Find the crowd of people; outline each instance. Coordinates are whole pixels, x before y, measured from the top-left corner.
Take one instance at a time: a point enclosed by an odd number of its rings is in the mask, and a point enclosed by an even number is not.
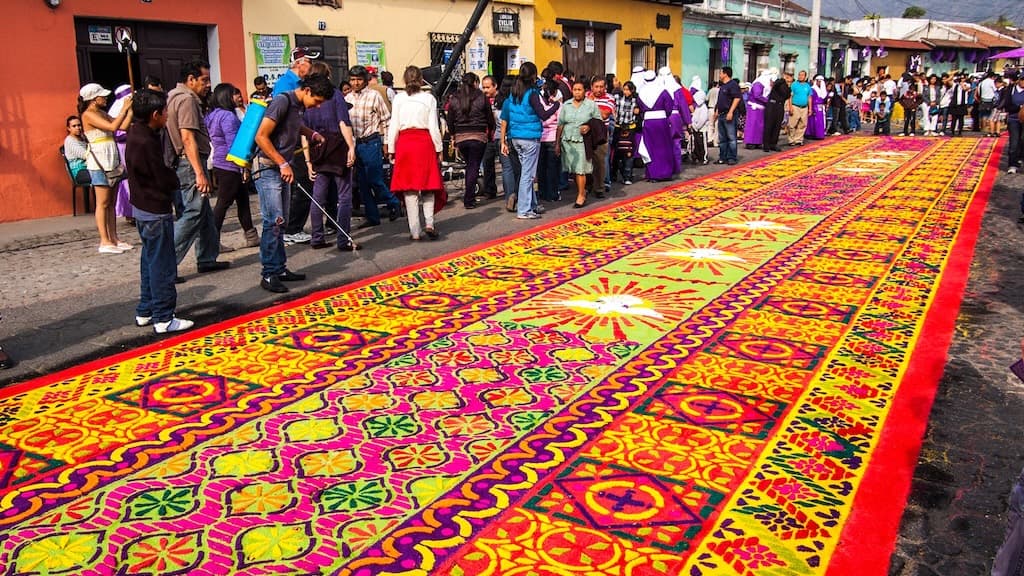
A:
[[[448,201],[441,169],[445,147],[465,165],[464,209],[475,209],[483,199],[498,198],[498,165],[506,209],[525,221],[542,218],[546,203],[557,202],[571,190],[574,209],[606,196],[615,181],[631,186],[639,165],[650,182],[679,178],[686,163],[710,164],[709,150],[718,146],[717,164],[737,164],[741,141],[747,150],[779,151],[783,132],[789,146],[864,129],[889,136],[894,122],[903,121],[902,135],[960,136],[969,117],[971,129],[989,134],[1010,133],[1008,170],[1014,172],[1022,165],[1021,106],[1024,102],[1024,75],[902,75],[897,82],[880,70],[876,77],[834,79],[765,69],[750,83],[739,83],[728,66],[704,89],[703,79],[695,75],[686,89],[668,67],[655,71],[636,67],[626,83],[614,76],[577,76],[556,60],[540,70],[530,61],[499,82],[491,76],[462,75],[457,88],[439,104],[415,65],[404,70],[402,90],[395,90],[393,75],[357,65],[347,70],[347,81],[335,82],[335,71],[307,48],[295,48],[288,71],[271,87],[264,77],[256,77],[249,99],[267,105],[255,137],[255,154],[249,166],[242,166],[228,154],[246,116],[246,100],[240,88],[226,82],[211,89],[207,62],[186,63],[174,88],[165,94],[159,78],[146,78],[145,88],[133,94],[128,85],[112,91],[93,83],[80,88],[78,114],[67,117],[64,151],[73,180],[94,186],[100,254],[120,254],[135,248],[117,235],[116,218],[127,217],[142,237],[142,289],[135,323],[166,333],[189,328],[192,322],[174,317],[174,285],[185,281],[176,270],[194,244],[199,274],[229,268],[219,255],[235,249],[220,242],[228,207],[234,205],[247,248],[260,248],[260,287],[279,294],[305,276],[287,269],[286,245],[307,242],[315,249],[359,250],[351,224],[354,212],[361,211],[363,229],[381,225],[381,204],[391,221],[407,216],[410,241],[440,238],[433,217]],[[148,165],[155,157],[138,151],[152,144],[157,133],[164,169]],[[263,230],[256,230],[250,208],[249,194],[257,194]],[[152,108],[165,101],[166,111]]]

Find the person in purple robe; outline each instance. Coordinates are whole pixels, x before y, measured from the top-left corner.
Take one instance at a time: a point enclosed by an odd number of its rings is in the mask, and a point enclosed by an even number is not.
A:
[[[744,142],[747,149],[761,148],[763,142],[763,132],[765,113],[768,102],[768,95],[771,89],[772,79],[770,71],[763,69],[752,85],[749,92],[746,107],[747,112],[744,133]]]
[[[639,151],[646,164],[646,176],[649,181],[671,180],[675,166],[672,158],[674,151],[673,134],[670,118],[675,106],[673,98],[656,79],[656,72],[648,70],[644,76],[645,85],[638,90],[638,103],[643,119]]]
[[[677,176],[683,172],[682,154],[684,147],[684,141],[688,126],[692,123],[692,119],[689,102],[684,94],[682,87],[675,79],[670,68],[666,66],[659,69],[658,78],[663,87],[673,99],[673,108],[669,119],[672,130],[673,140],[673,176]]]
[[[808,122],[805,136],[812,139],[819,140],[826,138],[826,114],[827,88],[823,76],[819,75],[815,77],[810,96],[810,105],[808,113]]]

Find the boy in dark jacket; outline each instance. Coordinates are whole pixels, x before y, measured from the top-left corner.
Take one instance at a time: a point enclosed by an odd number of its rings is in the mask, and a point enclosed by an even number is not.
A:
[[[174,170],[166,166],[163,160],[163,147],[159,131],[164,128],[167,121],[167,98],[163,93],[144,89],[136,93],[131,103],[134,116],[134,120],[127,134],[125,160],[130,188],[130,199],[142,244],[140,272],[141,276],[140,300],[136,312],[136,326],[153,325],[156,334],[186,330],[193,326],[193,322],[175,317],[176,297],[176,259],[174,245],[173,201],[180,183]]]

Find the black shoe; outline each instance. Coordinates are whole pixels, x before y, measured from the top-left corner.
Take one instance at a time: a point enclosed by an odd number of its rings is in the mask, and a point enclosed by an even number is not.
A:
[[[1024,224],[1024,216],[1022,216],[1016,221],[1020,224]]]
[[[575,209],[579,209],[585,206],[585,203],[574,202],[573,207]]]
[[[599,199],[604,199],[606,196],[604,192],[596,192],[595,191],[594,196]]]
[[[770,149],[774,152],[780,152],[782,151],[781,148],[775,147]]]
[[[471,202],[464,203],[464,207],[467,209],[475,209],[478,205],[475,201],[471,201]]]
[[[356,244],[346,243],[344,244],[339,244],[337,247],[338,250],[342,252],[353,252],[358,250],[361,248]]]
[[[8,369],[14,367],[16,363],[3,349],[4,348],[0,347],[0,370]]]
[[[217,261],[207,264],[198,264],[198,273],[205,273],[219,271],[227,269],[230,267],[230,262],[226,261]]]
[[[301,281],[306,279],[306,275],[301,273],[296,273],[289,270],[285,268],[285,271],[277,276],[280,280],[288,282],[293,281]]]
[[[397,220],[400,216],[400,209],[392,208],[389,211],[389,221],[393,221]]]
[[[180,276],[176,276],[175,279],[175,284],[182,284],[186,282],[186,279]]]
[[[432,240],[434,240],[438,239],[439,235],[434,228],[426,228],[424,231],[428,237]]]
[[[324,249],[329,247],[330,245],[329,244],[324,242],[319,242],[321,243],[311,243],[310,246],[313,249]]]
[[[260,284],[261,287],[266,290],[275,293],[287,293],[289,290],[275,274],[271,276],[262,278]]]
[[[723,160],[717,160],[713,163],[716,165],[725,165],[727,162]]]
[[[375,223],[368,220],[366,220],[358,226],[357,225],[357,229],[364,229],[373,227],[378,226],[382,223],[378,222]]]

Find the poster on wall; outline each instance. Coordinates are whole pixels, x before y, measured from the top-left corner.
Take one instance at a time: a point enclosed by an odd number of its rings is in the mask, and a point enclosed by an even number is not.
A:
[[[368,42],[356,41],[356,64],[368,67],[373,67],[377,70],[381,70],[386,68],[385,46],[383,42]]]
[[[104,44],[108,45],[113,44],[112,26],[90,25],[88,27],[88,32],[90,44]]]
[[[593,29],[589,28],[585,32],[585,44],[584,49],[585,53],[595,53],[595,33]]]
[[[507,70],[512,71],[517,71],[521,65],[518,47],[512,47],[507,50]]]
[[[290,36],[286,34],[271,35],[255,34],[254,40],[257,74],[267,77],[268,84],[272,87],[279,78],[287,71],[291,52],[291,45]]]
[[[483,70],[487,69],[487,50],[484,38],[478,36],[468,50],[469,55],[468,66],[468,70]]]

